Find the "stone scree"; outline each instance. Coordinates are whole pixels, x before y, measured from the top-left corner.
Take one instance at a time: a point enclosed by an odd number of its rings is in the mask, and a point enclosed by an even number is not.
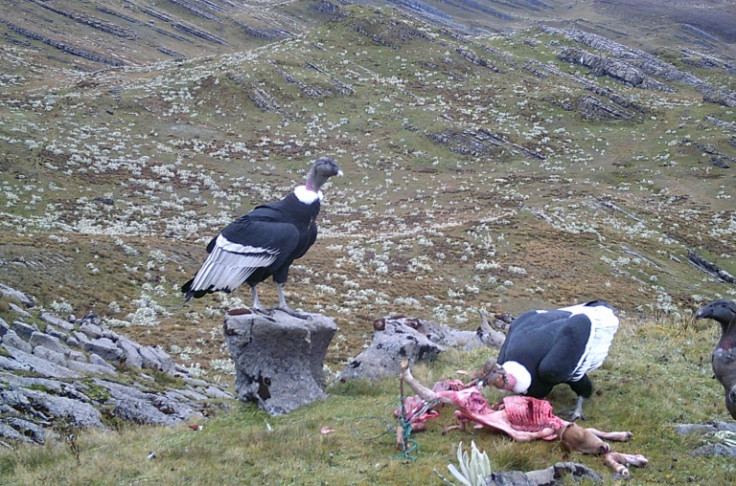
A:
[[[14,319],[9,323],[0,318],[0,446],[9,446],[3,441],[44,443],[49,437],[57,437],[59,431],[88,427],[105,428],[107,423],[122,420],[140,424],[176,425],[194,417],[202,418],[209,406],[206,400],[216,398],[233,398],[232,394],[215,384],[191,377],[186,369],[175,364],[169,355],[157,346],[145,346],[101,326],[99,319],[91,313],[80,319],[64,319],[47,312],[34,312],[35,300],[20,292],[0,285],[3,295],[12,295],[15,301],[5,315]],[[167,387],[156,384],[152,372],[163,373],[179,379],[180,384]]]
[[[229,312],[224,321],[224,334],[236,371],[236,392],[239,400],[256,402],[258,407],[272,415],[285,414],[303,405],[326,398],[324,391],[325,381],[323,365],[327,349],[337,330],[335,321],[320,314],[306,314],[303,319],[275,309],[270,315],[252,312],[244,308]]]

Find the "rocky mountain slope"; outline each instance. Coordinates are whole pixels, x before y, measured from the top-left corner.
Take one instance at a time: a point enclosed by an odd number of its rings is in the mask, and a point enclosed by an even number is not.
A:
[[[62,319],[49,312],[38,313],[33,297],[15,289],[0,285],[4,303],[12,312],[14,320],[8,324],[0,317],[0,447],[7,447],[9,442],[45,443],[50,439],[74,442],[76,430],[84,428],[113,428],[127,422],[138,424],[179,425],[189,421],[202,421],[210,409],[218,407],[210,399],[232,399],[233,395],[226,389],[191,376],[188,370],[178,365],[159,347],[143,346],[113,331],[100,327],[100,320],[92,313],[80,318]]]
[[[180,2],[16,2],[2,17],[3,51],[0,80],[0,268],[3,283],[35,295],[40,306],[59,315],[96,313],[105,325],[146,345],[159,345],[178,362],[212,373],[231,373],[221,336],[222,312],[250,302],[247,291],[183,304],[178,288],[203,261],[206,242],[226,223],[255,205],[282,197],[302,180],[310,160],[327,152],[337,159],[347,176],[326,186],[318,243],[293,269],[287,290],[292,305],[335,317],[339,330],[327,356],[336,371],[370,339],[373,319],[391,314],[416,316],[471,329],[478,326],[477,309],[517,314],[529,308],[597,298],[608,300],[628,317],[687,315],[706,299],[734,296],[736,130],[733,37],[726,24],[735,2],[713,2],[704,7],[668,2],[667,16],[648,16],[642,9],[661,14],[662,2],[497,2],[432,5],[427,3],[373,5],[307,1],[259,4],[212,1]],[[275,305],[275,290],[264,284],[262,301]]]
[[[31,63],[41,75],[50,68],[66,71],[81,71],[139,65],[160,60],[172,60],[236,52],[299,36],[325,22],[338,19],[343,15],[340,8],[351,3],[320,0],[276,2],[253,2],[238,0],[172,0],[157,2],[143,0],[120,2],[105,0],[92,3],[67,0],[25,1],[11,0],[0,15],[0,28],[6,48],[19,47],[23,52],[23,64]],[[736,40],[736,15],[732,1],[726,0],[696,4],[688,1],[636,0],[597,0],[593,2],[574,0],[512,0],[481,2],[472,1],[372,0],[361,4],[391,7],[436,26],[450,28],[465,35],[483,35],[506,32],[543,25],[594,33],[633,47],[652,49],[683,47],[694,49],[719,57],[733,57]],[[8,77],[18,68],[20,57],[9,55],[0,60]]]

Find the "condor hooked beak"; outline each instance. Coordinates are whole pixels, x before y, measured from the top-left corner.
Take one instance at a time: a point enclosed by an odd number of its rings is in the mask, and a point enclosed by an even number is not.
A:
[[[506,372],[493,358],[489,358],[479,370],[475,374],[475,378],[479,386],[481,387],[489,384],[498,388],[505,388],[508,383]]]

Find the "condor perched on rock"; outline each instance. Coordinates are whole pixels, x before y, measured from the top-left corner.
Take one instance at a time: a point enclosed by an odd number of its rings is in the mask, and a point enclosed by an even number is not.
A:
[[[734,350],[736,343],[736,302],[728,300],[719,299],[711,302],[696,312],[696,319],[710,318],[720,323],[722,330],[721,338],[712,353],[711,362],[714,375],[724,388],[726,406],[732,417],[736,420],[736,354]]]
[[[317,232],[316,219],[320,210],[320,202],[323,196],[320,188],[330,177],[344,175],[337,164],[332,158],[322,157],[315,161],[308,174],[305,185],[299,186],[293,192],[280,201],[260,206],[231,223],[220,232],[207,246],[208,257],[193,279],[182,286],[181,290],[185,295],[185,301],[218,291],[231,292],[245,282],[251,287],[254,309],[262,310],[256,286],[272,275],[277,285],[279,300],[278,309],[295,314],[286,304],[283,288],[288,276],[289,267],[295,259],[302,257],[316,240]]]
[[[613,308],[600,300],[549,311],[535,310],[524,313],[512,322],[497,359],[490,358],[476,375],[478,379],[503,389],[537,398],[545,398],[557,384],[567,383],[578,396],[577,404],[570,414],[571,421],[584,417],[582,410],[583,400],[592,396],[593,386],[587,373],[601,366],[607,356],[619,323]]]

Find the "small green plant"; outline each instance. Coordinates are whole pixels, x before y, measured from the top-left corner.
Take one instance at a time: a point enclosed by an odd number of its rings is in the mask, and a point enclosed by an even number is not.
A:
[[[470,454],[462,450],[462,442],[459,443],[457,450],[457,457],[460,468],[460,470],[452,464],[448,464],[448,469],[453,476],[464,486],[478,486],[486,484],[485,480],[491,473],[491,467],[489,459],[486,452],[480,452],[476,446],[474,441],[471,441],[471,450]]]

